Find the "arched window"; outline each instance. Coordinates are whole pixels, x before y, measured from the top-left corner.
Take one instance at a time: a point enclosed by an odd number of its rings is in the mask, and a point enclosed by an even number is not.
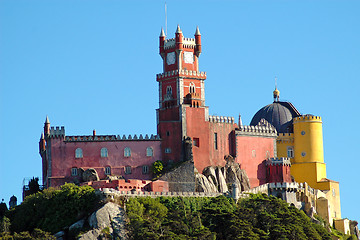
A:
[[[288,146],[290,147],[287,147],[287,157],[289,158],[293,158],[294,156],[294,150],[292,146]]]
[[[192,81],[189,86],[189,92],[191,93],[195,93],[196,92],[195,89],[195,85]]]
[[[127,146],[124,150],[124,157],[130,157],[131,155],[131,149],[128,147]]]
[[[172,87],[171,86],[167,86],[167,90],[166,91],[167,95],[172,95]]]
[[[146,152],[146,156],[149,156],[147,157],[152,156],[153,156],[153,149],[151,147],[147,147]]]
[[[109,167],[105,167],[105,175],[111,175],[111,167],[107,166]]]
[[[83,158],[83,152],[81,148],[77,148],[75,151],[75,158]]]
[[[101,157],[108,157],[108,152],[107,148],[101,148]]]

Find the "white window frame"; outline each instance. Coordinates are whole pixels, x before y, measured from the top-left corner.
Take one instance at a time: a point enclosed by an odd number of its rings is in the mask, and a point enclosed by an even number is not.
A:
[[[101,148],[101,157],[104,158],[104,157],[108,157],[108,149],[104,147],[105,148]]]
[[[124,157],[131,157],[131,151],[130,147],[125,147],[124,152]]]
[[[109,166],[105,167],[105,175],[111,175],[111,168],[112,167]]]
[[[287,157],[290,158],[294,158],[294,147],[292,146],[288,146],[287,149]]]
[[[81,148],[77,148],[75,151],[75,158],[83,158],[83,150]]]
[[[125,166],[125,174],[131,174],[132,172],[131,166]]]
[[[143,165],[142,168],[142,173],[144,174],[148,174],[149,172],[149,166],[147,165]]]
[[[196,88],[194,83],[192,81],[189,86],[189,93],[195,93],[196,92]]]
[[[147,147],[146,152],[146,156],[149,157],[150,157],[154,155],[153,152],[153,148],[149,147]]]
[[[78,169],[75,167],[74,166],[71,170],[71,176],[78,176]]]

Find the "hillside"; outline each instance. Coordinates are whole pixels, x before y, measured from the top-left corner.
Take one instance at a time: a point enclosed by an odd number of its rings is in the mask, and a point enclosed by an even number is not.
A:
[[[233,199],[222,196],[215,198],[168,197],[150,198],[122,198],[102,199],[91,187],[79,187],[72,184],[67,184],[58,189],[48,189],[30,196],[20,205],[6,212],[5,216],[1,216],[1,239],[51,239],[51,234],[56,234],[64,239],[119,239],[127,235],[129,239],[331,239],[337,235],[341,239],[352,239],[352,236],[345,236],[335,231],[329,232],[330,228],[315,223],[301,211],[277,198],[264,195],[252,195],[236,203]],[[124,209],[126,209],[126,219]]]

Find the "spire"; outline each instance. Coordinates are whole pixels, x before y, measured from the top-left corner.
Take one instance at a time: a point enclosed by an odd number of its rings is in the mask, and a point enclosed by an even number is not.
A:
[[[46,120],[45,123],[49,124],[50,122],[48,116],[46,116]]]
[[[182,33],[181,29],[180,28],[179,24],[178,23],[176,33]]]
[[[195,34],[195,37],[197,35],[201,35],[199,29],[199,27],[197,26]]]
[[[238,128],[239,127],[243,125],[242,123],[241,114],[239,114],[238,124]]]
[[[277,88],[277,79],[275,76],[275,90],[273,92],[274,102],[278,102],[279,100],[280,92]]]
[[[161,37],[165,37],[165,34],[163,28],[161,28],[160,38]]]

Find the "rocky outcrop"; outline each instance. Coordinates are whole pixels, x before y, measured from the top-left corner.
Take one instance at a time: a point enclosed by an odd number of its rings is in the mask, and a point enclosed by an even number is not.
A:
[[[96,170],[92,168],[90,168],[86,170],[82,173],[82,180],[85,182],[95,181],[99,181],[100,180]]]
[[[193,192],[195,191],[194,162],[192,161],[186,161],[181,164],[181,165],[166,173],[159,178],[160,180],[167,181],[169,184],[169,191],[172,192]]]
[[[95,239],[102,238],[102,235],[107,235],[105,234],[111,235],[112,239],[127,239],[127,234],[125,228],[126,219],[125,218],[125,213],[124,209],[117,205],[113,203],[109,202],[92,214],[88,219],[88,224],[93,229],[83,234],[79,239],[84,240],[91,239]]]
[[[198,192],[203,192],[207,193],[218,192],[218,191],[215,184],[213,182],[211,178],[208,179],[207,177],[202,174],[196,174],[195,177],[195,184],[196,188],[195,191]]]
[[[239,164],[235,162],[235,160],[230,155],[225,157],[226,163],[225,167],[215,166],[209,166],[204,169],[202,174],[195,174],[196,191],[201,192],[218,192],[223,193],[231,191],[231,186],[235,185],[239,191],[245,191],[250,189],[250,185],[249,180],[245,171],[241,169]]]

